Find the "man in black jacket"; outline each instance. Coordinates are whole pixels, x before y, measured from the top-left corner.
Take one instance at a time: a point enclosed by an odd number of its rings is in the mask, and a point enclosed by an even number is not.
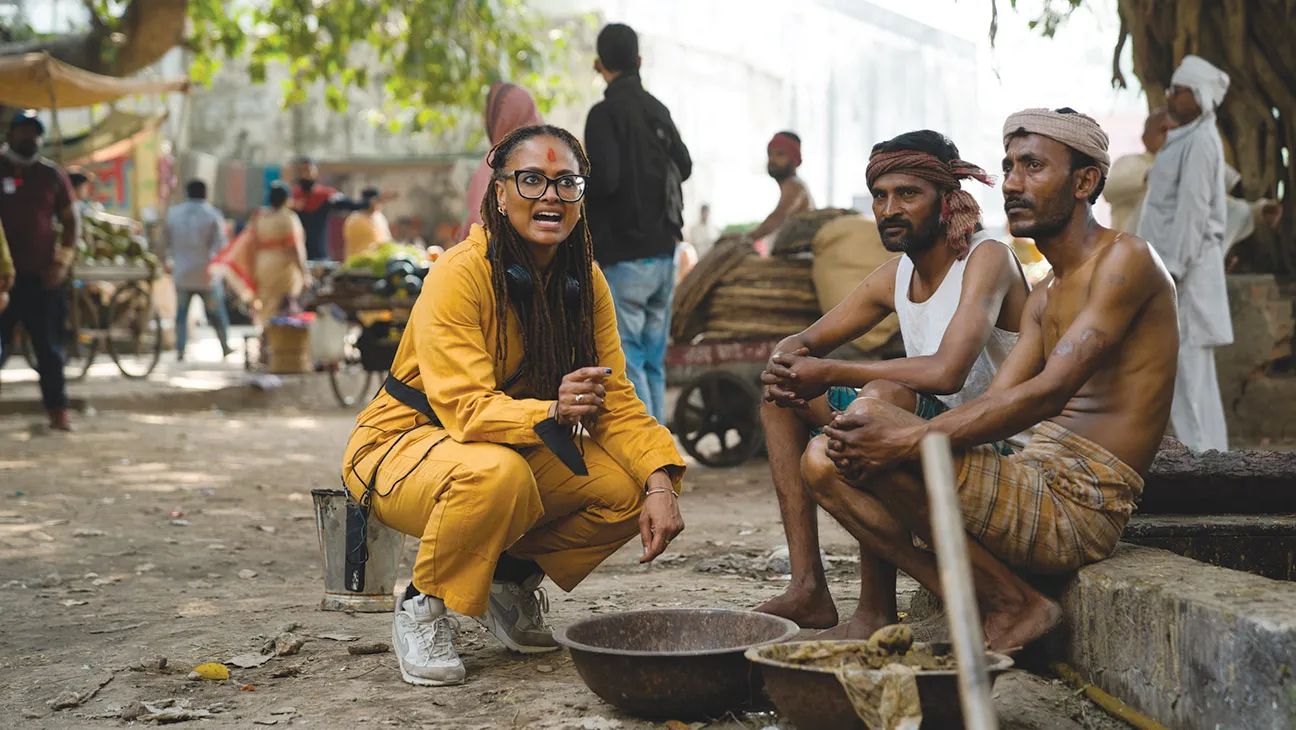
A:
[[[674,252],[682,236],[682,196],[679,185],[691,175],[692,162],[666,107],[644,90],[639,75],[640,60],[636,33],[624,24],[609,24],[598,35],[595,68],[608,84],[604,100],[594,106],[587,117],[585,138],[592,169],[587,192],[587,211],[596,257],[608,281],[615,301],[620,338],[627,358],[627,375],[652,416],[664,423],[664,362],[674,281]]]

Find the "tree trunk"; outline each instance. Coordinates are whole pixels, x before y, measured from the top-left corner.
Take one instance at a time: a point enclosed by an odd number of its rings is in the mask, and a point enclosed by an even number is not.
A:
[[[48,52],[56,59],[93,72],[118,77],[130,75],[158,61],[167,51],[183,42],[187,17],[187,0],[132,0],[119,20],[107,25],[97,24],[87,31],[34,41],[0,44],[0,56],[34,52]]]
[[[1296,120],[1296,44],[1292,40],[1296,19],[1296,3],[1276,0],[1226,0],[1222,2],[1143,0],[1118,0],[1123,29],[1133,41],[1134,71],[1145,89],[1150,109],[1163,106],[1163,95],[1174,69],[1185,54],[1198,54],[1230,75],[1230,87],[1217,116],[1228,159],[1242,174],[1242,192],[1247,199],[1282,197],[1283,221],[1277,235],[1260,225],[1248,250],[1242,252],[1249,268],[1288,274],[1296,271]]]

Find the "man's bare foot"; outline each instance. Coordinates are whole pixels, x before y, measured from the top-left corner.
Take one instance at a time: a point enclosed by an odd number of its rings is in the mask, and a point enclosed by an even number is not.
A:
[[[1043,636],[1059,624],[1062,618],[1062,611],[1059,604],[1040,595],[1039,597],[1023,605],[1010,610],[996,611],[989,614],[984,618],[983,625],[986,640],[993,651],[1011,655]]]
[[[871,616],[863,616],[857,613],[833,628],[822,631],[815,635],[815,640],[858,640],[863,641],[869,639],[875,631],[887,625],[898,622],[894,620],[888,621],[881,617]]]
[[[837,626],[839,616],[827,587],[806,591],[790,587],[784,593],[771,599],[756,607],[755,611],[778,616],[792,620],[802,628],[811,629],[824,629]]]

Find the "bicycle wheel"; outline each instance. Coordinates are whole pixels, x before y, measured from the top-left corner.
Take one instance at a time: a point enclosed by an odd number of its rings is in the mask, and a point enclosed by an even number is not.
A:
[[[98,322],[98,307],[90,294],[79,288],[74,288],[71,293],[68,314],[61,328],[64,359],[64,373],[67,380],[79,381],[86,377],[99,348],[97,332]],[[16,345],[21,351],[28,365],[34,370],[38,369],[35,351],[29,336],[24,331],[21,339]]]
[[[85,378],[98,352],[100,345],[101,324],[99,320],[99,306],[93,294],[79,287],[73,290],[66,324],[65,347],[65,377],[70,380],[81,380]]]
[[[129,284],[117,289],[108,306],[104,324],[106,345],[110,355],[123,375],[130,378],[143,378],[150,374],[159,361],[162,347],[162,327],[161,320],[153,306],[151,295],[137,284]]]
[[[344,340],[345,346],[343,358],[340,362],[329,365],[329,374],[330,384],[337,401],[344,407],[350,407],[370,396],[370,389],[374,373],[365,369],[361,361],[360,353],[356,343],[362,329],[360,325],[352,323],[349,327]]]

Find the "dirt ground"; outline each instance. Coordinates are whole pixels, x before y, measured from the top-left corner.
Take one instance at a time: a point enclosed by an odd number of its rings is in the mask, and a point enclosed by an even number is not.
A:
[[[586,689],[565,653],[518,659],[465,619],[460,643],[470,679],[460,688],[417,688],[401,683],[392,653],[356,657],[347,652],[349,634],[357,644],[390,641],[390,616],[319,611],[321,566],[309,489],[336,486],[338,457],[352,418],[336,410],[221,413],[209,410],[181,414],[103,413],[81,420],[76,434],[49,434],[34,416],[0,418],[0,714],[6,727],[69,728],[124,726],[147,705],[211,715],[192,724],[208,727],[310,726],[315,727],[387,726],[477,728],[664,728],[620,714]],[[755,461],[735,470],[691,469],[683,506],[688,528],[663,561],[639,567],[633,544],[617,554],[571,595],[549,586],[555,625],[589,614],[656,606],[750,607],[782,590],[783,580],[745,567],[783,542],[764,461]],[[996,695],[1003,728],[1064,730],[1124,728],[1056,681],[1015,670],[998,681]],[[298,653],[234,672],[230,682],[187,680],[194,665],[254,653],[290,623],[306,642]],[[854,607],[853,548],[846,534],[825,521],[825,543],[843,613]],[[730,718],[707,727],[726,728],[780,726],[775,715]],[[103,685],[89,698],[69,696]]]

